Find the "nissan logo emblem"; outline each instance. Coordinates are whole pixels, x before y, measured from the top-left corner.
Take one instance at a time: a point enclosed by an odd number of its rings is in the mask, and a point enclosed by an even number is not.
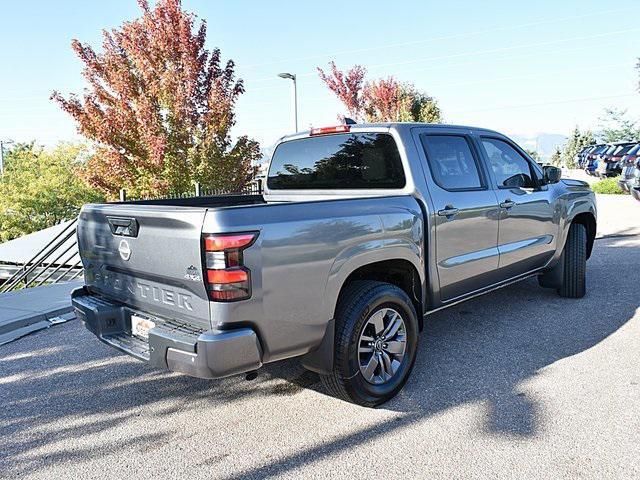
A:
[[[118,249],[120,256],[124,261],[128,261],[131,255],[131,250],[129,244],[126,240],[122,239],[120,242]]]

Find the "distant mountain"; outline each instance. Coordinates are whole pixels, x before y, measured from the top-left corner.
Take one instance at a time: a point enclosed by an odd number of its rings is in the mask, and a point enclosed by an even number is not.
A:
[[[510,135],[510,138],[517,142],[522,148],[537,151],[542,160],[549,160],[551,156],[558,147],[562,148],[569,137],[560,134],[544,133],[538,133],[540,134],[528,135],[522,135],[514,134]]]

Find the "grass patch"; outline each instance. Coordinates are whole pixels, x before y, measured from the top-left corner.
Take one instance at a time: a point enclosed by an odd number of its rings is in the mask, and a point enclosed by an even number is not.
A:
[[[603,179],[596,183],[591,187],[595,193],[604,194],[626,194],[618,185],[618,180],[622,177],[618,176],[613,178],[607,178]]]

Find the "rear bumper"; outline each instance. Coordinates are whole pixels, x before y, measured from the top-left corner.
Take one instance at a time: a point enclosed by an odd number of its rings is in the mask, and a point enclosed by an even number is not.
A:
[[[257,334],[250,328],[244,328],[220,331],[214,330],[207,331],[174,321],[155,317],[151,318],[157,325],[149,331],[148,341],[131,334],[131,315],[135,313],[150,317],[142,312],[137,312],[124,305],[91,294],[84,286],[72,292],[72,304],[77,316],[93,334],[105,343],[124,352],[158,367],[200,378],[219,378],[254,370],[262,366],[262,353]]]

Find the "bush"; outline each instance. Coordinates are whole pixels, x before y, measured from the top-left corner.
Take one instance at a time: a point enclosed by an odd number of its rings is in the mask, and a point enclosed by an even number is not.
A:
[[[50,227],[77,215],[80,208],[84,203],[102,201],[103,197],[87,186],[78,178],[77,171],[82,164],[81,159],[86,152],[81,145],[62,144],[54,149],[47,150],[30,144],[19,144],[7,154],[4,174],[0,178],[0,243],[35,231]]]
[[[595,193],[606,194],[622,194],[626,193],[618,186],[618,180],[622,177],[616,177],[614,178],[606,178],[592,185],[592,189]]]

